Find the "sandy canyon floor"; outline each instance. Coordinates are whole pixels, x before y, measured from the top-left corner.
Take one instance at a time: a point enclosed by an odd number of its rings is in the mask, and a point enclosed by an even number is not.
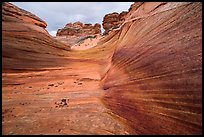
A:
[[[100,65],[96,63],[79,61],[75,60],[69,66],[61,68],[50,68],[43,71],[36,71],[13,73],[3,73],[3,94],[2,108],[3,128],[3,134],[129,134],[128,128],[123,124],[122,119],[109,111],[103,104],[100,99],[104,93],[104,90],[100,89],[99,84],[100,76],[98,70]]]

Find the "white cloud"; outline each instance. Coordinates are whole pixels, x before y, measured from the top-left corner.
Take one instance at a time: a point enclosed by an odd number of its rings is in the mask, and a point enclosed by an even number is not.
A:
[[[55,36],[56,36],[57,31],[48,31],[50,35]]]
[[[51,32],[51,31],[56,30],[65,26],[67,23],[72,22],[80,21],[84,23],[98,23],[102,24],[103,17],[108,13],[117,12],[127,11],[133,2],[10,2],[17,6],[31,12],[32,13],[36,15],[46,22],[48,25],[46,29]]]

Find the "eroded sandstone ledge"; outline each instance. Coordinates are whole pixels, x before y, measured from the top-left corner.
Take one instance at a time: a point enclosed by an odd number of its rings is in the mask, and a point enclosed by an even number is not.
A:
[[[202,52],[202,33],[202,4],[197,2],[189,3],[157,3],[145,2],[134,10],[130,10],[125,21],[119,30],[111,31],[109,35],[114,35],[118,37],[116,47],[111,60],[111,65],[103,77],[101,85],[105,90],[104,102],[111,110],[125,119],[124,121],[134,129],[135,134],[201,134],[202,128],[202,104],[201,106],[202,98],[202,65]]]
[[[46,29],[47,24],[42,20],[33,14],[24,10],[19,8],[12,4],[6,2],[2,4],[2,72],[7,71],[5,72],[11,71],[29,69],[33,70],[37,69],[44,68],[51,66],[56,66],[56,59],[66,55],[70,49],[70,46],[59,42],[53,39],[48,33]],[[54,61],[47,61],[52,60]]]
[[[2,76],[2,94],[3,129],[4,134],[83,134],[138,134],[142,135],[157,134],[202,134],[202,43],[202,3],[196,2],[158,2],[154,3],[150,2],[139,3],[135,2],[131,7],[124,17],[124,19],[117,29],[110,30],[106,36],[101,39],[95,47],[82,51],[70,51],[69,47],[55,40],[44,31],[44,28],[32,23],[19,22],[14,19],[10,22],[10,18],[4,17],[2,30],[2,67],[3,71]],[[65,98],[69,96],[70,102],[69,107],[57,108],[53,106],[55,102]],[[53,85],[52,88],[47,85]],[[32,128],[34,124],[36,128]]]
[[[64,28],[60,29],[58,29],[56,36],[78,36],[76,37],[83,36],[94,35],[102,33],[101,32],[101,25],[97,23],[93,25],[91,24],[84,24],[78,21],[79,22],[72,23],[74,24],[70,23],[66,24]]]
[[[83,50],[96,46],[101,36],[101,25],[97,23],[93,25],[91,24],[84,24],[78,21],[79,22],[71,23],[66,24],[64,28],[60,29],[58,29],[55,39],[65,44],[70,45],[72,49],[81,50]]]

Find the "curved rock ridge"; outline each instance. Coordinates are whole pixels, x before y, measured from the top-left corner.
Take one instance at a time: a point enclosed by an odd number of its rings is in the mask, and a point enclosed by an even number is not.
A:
[[[19,8],[16,6],[10,3],[5,2],[3,3],[2,4],[2,21],[13,22],[20,22],[32,24],[39,26],[43,28],[46,28],[47,25],[46,22],[41,19],[35,15],[29,12]]]
[[[76,37],[83,36],[94,35],[102,33],[101,32],[101,25],[97,23],[93,25],[91,24],[84,24],[78,21],[79,22],[72,23],[74,24],[70,23],[66,24],[66,26],[64,28],[60,29],[58,29],[56,36],[78,36]]]
[[[161,2],[157,3],[146,2],[141,3],[137,6],[130,6],[132,7],[126,17],[125,21],[119,29],[110,32],[109,35],[113,35],[112,39],[117,36],[115,49],[111,58],[110,65],[103,74],[101,84],[105,91],[105,95],[103,100],[107,107],[116,114],[123,118],[123,122],[131,126],[133,134],[202,134],[202,48],[202,4],[198,2],[189,3],[183,2],[171,2],[165,3]],[[137,5],[137,3],[132,4]]]
[[[35,70],[36,69],[49,67],[59,65],[60,62],[55,62],[56,58],[60,58],[60,56],[65,56],[70,49],[70,47],[53,39],[52,38],[45,29],[46,23],[36,16],[31,13],[17,7],[10,3],[4,2],[2,5],[2,71],[16,71],[20,70],[31,69]],[[52,59],[54,60],[51,63],[50,61],[46,62],[46,61]],[[32,63],[35,62],[35,65]]]
[[[99,69],[103,65],[99,58],[85,52],[72,51],[68,45],[65,45],[52,38],[48,33],[44,33],[44,28],[40,27],[36,25],[21,21],[21,22],[7,20],[7,15],[3,14],[6,18],[2,22],[2,89],[2,134],[10,135],[15,134],[65,134],[63,135],[72,134],[129,134],[128,127],[116,119],[115,115],[101,103],[101,98],[104,93],[102,89],[99,87],[100,79]],[[9,15],[9,10],[13,10],[11,6],[8,10]],[[85,55],[89,57],[84,57]]]
[[[2,134],[120,134],[157,135],[168,134],[172,135],[197,134],[202,135],[202,2],[135,2],[129,9],[128,13],[123,13],[122,20],[118,22],[118,18],[114,21],[118,26],[107,31],[109,35],[104,35],[97,43],[97,45],[89,49],[77,51],[70,49],[69,44],[65,45],[57,41],[47,33],[43,27],[22,21],[20,22],[10,17],[14,7],[9,8],[2,21],[2,126]],[[64,36],[62,37],[77,38],[72,41],[84,40],[84,36]],[[77,22],[74,26],[80,29],[83,23]],[[117,18],[120,14],[114,13]],[[67,26],[73,26],[73,24],[67,24]]]

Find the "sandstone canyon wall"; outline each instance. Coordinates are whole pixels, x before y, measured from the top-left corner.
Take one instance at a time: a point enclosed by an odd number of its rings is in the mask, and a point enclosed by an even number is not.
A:
[[[112,56],[111,64],[106,74],[103,75],[103,79],[101,84],[105,91],[104,102],[108,108],[121,117],[125,123],[131,126],[135,134],[201,134],[202,128],[202,80],[202,33],[202,4],[197,2],[189,3],[177,3],[171,2],[167,3],[159,2],[158,3],[144,2],[135,7],[138,3],[134,3],[133,8],[128,13],[125,21],[119,30],[112,30],[109,35],[113,35],[118,36],[116,48]]]
[[[78,96],[83,96],[83,92],[89,93],[83,99],[79,98],[77,103],[84,102],[83,107],[76,106],[65,113],[60,113],[60,117],[53,115],[62,123],[65,122],[59,120],[61,117],[75,119],[78,122],[74,123],[70,119],[72,127],[64,133],[90,133],[86,129],[96,134],[105,133],[121,134],[119,126],[112,126],[109,119],[110,115],[104,115],[105,112],[99,111],[98,117],[93,117],[92,113],[98,112],[98,103],[94,108],[90,102],[97,100],[89,97],[93,95],[95,90],[91,84],[86,87],[84,82],[81,88],[70,88],[74,85],[70,79],[76,76],[84,76],[88,75],[92,78],[96,75],[101,78],[100,85],[103,90],[102,97],[97,94],[108,110],[109,114],[114,115],[114,119],[126,125],[128,130],[121,133],[146,135],[149,134],[202,134],[202,55],[202,3],[196,2],[135,2],[128,11],[121,14],[114,13],[115,18],[109,24],[108,18],[111,14],[106,16],[103,26],[105,26],[107,34],[101,39],[95,47],[82,51],[72,51],[68,45],[65,45],[54,39],[45,31],[46,23],[33,15],[26,16],[28,13],[17,8],[13,4],[6,3],[3,5],[2,32],[2,66],[3,72],[22,70],[24,71],[66,66],[70,66],[62,70],[58,69],[55,80],[63,74],[63,78],[69,80],[63,92],[58,92],[57,87],[55,87],[57,91],[53,96],[63,96],[74,91],[68,91],[68,87],[71,90],[82,89]],[[87,119],[82,115],[80,121],[77,116],[81,114],[92,117],[92,119]],[[86,105],[90,115],[86,115],[86,111],[81,111]],[[47,100],[52,97],[49,92]],[[59,113],[55,111],[48,116]],[[77,132],[73,130],[73,127],[78,128]],[[7,82],[3,77],[3,85]],[[46,122],[40,125],[44,128]],[[94,89],[91,92],[86,89]],[[54,122],[54,117],[52,122],[46,128]],[[48,89],[43,94],[47,94]],[[3,97],[7,97],[7,92]],[[104,118],[99,117],[103,114]],[[90,127],[95,126],[94,130]],[[73,70],[72,65],[76,67]],[[56,73],[51,72],[49,75]],[[99,121],[103,121],[102,125]],[[3,102],[8,102],[3,99]]]
[[[125,21],[130,20],[131,17],[132,19],[132,13],[136,11],[144,2],[136,2],[132,4],[128,10],[129,11],[123,11],[120,13],[115,12],[107,14],[103,17],[102,25],[105,30],[103,34],[106,35],[110,32],[109,31],[120,28]],[[140,14],[136,14],[137,17]],[[135,15],[134,13],[133,15]]]
[[[19,8],[14,5],[6,2],[2,4],[2,71],[12,71],[17,70],[30,69],[45,68],[58,65],[62,65],[59,60],[56,63],[56,59],[66,55],[70,49],[70,47],[53,39],[48,33],[45,29],[47,25],[44,21],[39,18],[31,13]],[[48,62],[46,60],[54,60]]]

